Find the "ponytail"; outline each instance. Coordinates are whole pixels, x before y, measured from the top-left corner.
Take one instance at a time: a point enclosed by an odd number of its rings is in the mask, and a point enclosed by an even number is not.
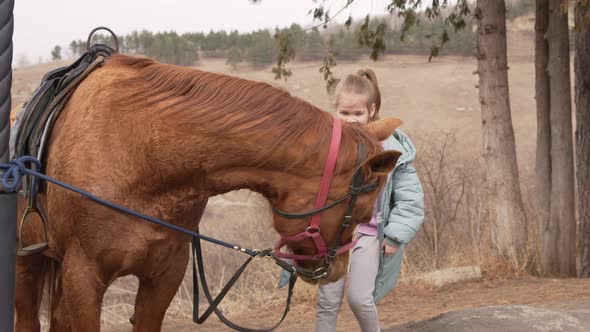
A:
[[[375,105],[375,113],[372,119],[371,118],[372,121],[376,120],[380,119],[379,118],[378,114],[380,109],[381,103],[381,97],[376,75],[373,70],[366,68],[358,71],[357,74],[368,79],[370,81],[374,88],[374,92],[373,101],[372,101]]]

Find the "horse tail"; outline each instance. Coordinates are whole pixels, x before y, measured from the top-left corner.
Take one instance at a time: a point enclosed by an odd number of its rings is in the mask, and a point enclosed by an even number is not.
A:
[[[43,267],[45,278],[45,288],[47,299],[47,305],[48,321],[50,326],[54,318],[53,314],[59,301],[61,300],[61,293],[60,295],[61,287],[60,283],[61,281],[61,270],[59,262],[56,260],[51,258],[47,258]]]

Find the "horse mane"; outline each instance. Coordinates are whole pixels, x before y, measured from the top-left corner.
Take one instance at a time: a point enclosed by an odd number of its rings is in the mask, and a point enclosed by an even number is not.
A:
[[[116,54],[109,59],[109,64],[124,66],[136,70],[138,75],[114,83],[121,93],[117,103],[121,106],[136,109],[148,109],[162,103],[166,108],[158,107],[158,112],[162,112],[179,125],[190,123],[187,117],[194,117],[198,111],[198,118],[204,125],[192,130],[213,131],[221,135],[232,134],[250,135],[271,130],[278,130],[282,134],[256,159],[262,159],[277,149],[297,144],[304,134],[315,138],[312,147],[306,150],[300,161],[319,151],[331,138],[332,116],[309,103],[293,96],[287,91],[262,82],[257,82],[225,75],[202,71],[195,69],[160,63],[148,58],[140,58]],[[343,128],[343,137],[354,137],[354,142],[363,141],[369,143],[369,151],[375,151],[377,144],[360,126],[346,124]],[[342,151],[351,150],[345,146],[343,141]]]

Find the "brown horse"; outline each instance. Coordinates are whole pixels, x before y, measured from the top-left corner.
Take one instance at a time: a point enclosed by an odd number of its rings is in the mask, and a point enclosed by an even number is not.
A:
[[[262,194],[276,207],[289,213],[312,210],[330,142],[332,115],[267,84],[158,63],[152,60],[115,54],[104,66],[96,70],[80,84],[66,106],[52,133],[46,163],[47,174],[105,199],[191,230],[196,229],[209,197],[245,187]],[[52,292],[53,312],[51,322],[53,331],[99,331],[102,298],[108,286],[118,277],[131,274],[137,276],[140,282],[136,299],[134,331],[159,331],[165,313],[183,278],[189,256],[189,236],[156,225],[110,209],[52,184],[46,184],[41,191],[41,198],[48,214],[49,249],[43,254],[17,258],[16,331],[39,331],[38,313],[48,262],[57,261],[61,272]],[[401,122],[396,119],[384,119],[365,128],[344,123],[341,148],[328,198],[328,203],[347,193],[354,170],[359,142],[366,146],[367,157],[362,166],[365,182],[378,181],[381,187],[385,175],[394,167],[399,153],[383,152],[377,142],[389,136]],[[321,235],[326,244],[332,243],[341,224],[346,204],[342,204],[322,213]],[[352,216],[355,223],[369,220],[377,196],[375,192],[360,195]],[[309,220],[284,219],[274,214],[274,227],[279,234],[287,236],[302,232],[308,226]],[[334,281],[345,273],[348,255],[337,255],[326,280]],[[310,239],[287,244],[295,254],[312,255],[317,249]],[[42,240],[40,230],[31,226],[26,228],[22,241],[29,243]],[[341,243],[349,243],[352,238],[353,225],[346,230]],[[307,268],[316,268],[321,262],[303,261],[295,263]]]

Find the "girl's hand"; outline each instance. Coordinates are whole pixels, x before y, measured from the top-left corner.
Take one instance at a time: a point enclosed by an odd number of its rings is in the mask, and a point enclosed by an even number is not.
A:
[[[385,250],[385,256],[390,256],[388,255],[394,254],[399,250],[399,246],[394,246],[390,245],[385,242],[383,242],[383,246]]]

